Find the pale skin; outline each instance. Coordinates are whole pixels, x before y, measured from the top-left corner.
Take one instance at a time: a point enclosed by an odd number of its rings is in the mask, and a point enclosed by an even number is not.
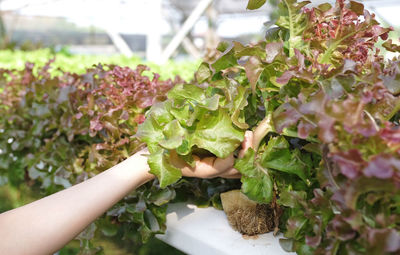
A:
[[[59,192],[18,208],[0,214],[0,254],[17,255],[37,255],[52,254],[59,250],[86,228],[90,223],[94,221],[124,197],[141,185],[154,179],[154,175],[150,174],[146,156],[148,150],[142,150],[115,166],[86,181]],[[182,176],[202,178],[222,177],[227,178],[236,178],[241,177],[237,170],[233,168],[234,160],[233,154],[224,159],[209,157],[201,159],[196,158],[196,166],[193,168],[187,165],[173,154],[172,156],[174,164],[182,170]],[[239,157],[243,156],[248,147],[252,147],[253,134],[249,130],[245,135]]]

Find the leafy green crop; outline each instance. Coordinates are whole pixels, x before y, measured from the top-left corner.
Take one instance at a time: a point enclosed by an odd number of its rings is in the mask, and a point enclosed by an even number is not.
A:
[[[147,114],[146,121],[139,129],[137,134],[142,140],[146,142],[151,153],[149,160],[149,164],[153,173],[159,177],[161,187],[164,187],[177,181],[181,176],[180,170],[174,167],[169,161],[167,150],[176,150],[178,154],[184,156],[188,162],[193,162],[191,152],[194,150],[205,150],[223,158],[227,157],[238,146],[243,138],[244,132],[234,126],[231,116],[237,109],[238,103],[232,103],[229,108],[221,106],[226,99],[222,92],[211,88],[208,92],[204,93],[204,90],[194,85],[186,84],[188,85],[178,85],[168,92],[168,101],[155,105]],[[241,101],[240,94],[234,98]]]
[[[397,254],[400,250],[400,145],[398,123],[400,104],[400,59],[385,61],[376,45],[381,40],[386,41],[391,28],[383,28],[362,4],[352,1],[338,0],[335,6],[324,4],[311,9],[307,8],[308,1],[281,0],[279,4],[279,17],[275,26],[267,31],[265,41],[245,46],[237,42],[232,44],[222,43],[218,46],[219,58],[201,64],[191,84],[180,84],[172,89],[163,103],[155,105],[146,113],[146,120],[139,128],[137,134],[150,148],[149,162],[152,172],[157,175],[162,188],[180,179],[182,173],[169,162],[170,153],[176,153],[190,165],[193,161],[193,155],[213,155],[224,158],[232,153],[237,154],[244,132],[249,129],[254,131],[254,149],[250,149],[243,158],[236,160],[235,166],[242,174],[242,192],[254,201],[270,204],[286,238],[281,241],[284,249],[304,254]],[[266,1],[250,0],[247,8],[255,9],[263,5]],[[400,47],[387,40],[383,45],[387,50],[398,51]]]
[[[135,136],[138,124],[144,121],[144,114],[152,104],[165,100],[165,94],[176,84],[182,84],[183,80],[177,77],[173,80],[161,80],[158,74],[152,74],[150,79],[145,73],[150,70],[141,64],[135,69],[109,65],[103,66],[99,65],[86,70],[82,75],[66,72],[55,76],[50,72],[53,62],[35,69],[33,64],[27,63],[23,71],[2,69],[0,73],[0,85],[4,89],[0,94],[0,185],[7,183],[16,187],[23,183],[41,189],[42,195],[49,194],[83,181],[124,160],[144,146]],[[147,184],[125,198],[80,236],[82,247],[85,251],[94,254],[98,249],[86,240],[93,238],[94,233],[108,237],[115,236],[129,241],[129,245],[140,245],[141,240],[147,240],[156,233],[162,233],[165,229],[165,221],[166,203],[174,198],[183,201],[191,200],[197,204],[207,206],[211,204],[218,205],[218,193],[237,186],[237,182],[219,179],[211,181],[196,181],[182,180],[173,186],[161,190],[158,180]],[[152,230],[150,223],[153,218],[158,222],[158,228]]]

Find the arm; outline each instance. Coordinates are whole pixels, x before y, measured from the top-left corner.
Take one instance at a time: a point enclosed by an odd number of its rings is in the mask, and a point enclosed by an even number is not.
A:
[[[60,249],[81,232],[92,222],[129,193],[141,185],[155,178],[149,171],[147,163],[146,151],[141,151],[115,166],[92,178],[82,183],[16,209],[0,214],[0,254],[15,255],[35,255],[52,254]],[[236,178],[241,175],[233,168],[234,158],[231,156],[225,159],[213,158],[196,159],[196,166],[191,168],[177,158],[173,160],[176,166],[181,168],[184,176],[206,178],[211,178],[219,176],[227,178]],[[246,133],[245,140],[242,145],[243,151],[251,145],[252,133]]]
[[[92,222],[125,196],[139,186],[155,177],[148,172],[147,158],[139,153],[137,153],[126,160],[104,172],[82,183],[16,209],[0,214],[0,254],[17,255],[35,255],[52,254],[64,246],[81,232]]]

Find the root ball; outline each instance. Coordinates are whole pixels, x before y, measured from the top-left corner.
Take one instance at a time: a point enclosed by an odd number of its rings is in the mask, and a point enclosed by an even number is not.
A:
[[[249,235],[249,236],[261,234],[273,231],[275,226],[274,221],[274,215],[273,211],[269,205],[263,204],[258,204],[255,202],[250,200],[243,194],[238,190],[234,190],[221,194],[221,197],[223,208],[228,218],[229,223],[232,227],[234,229],[242,234]]]

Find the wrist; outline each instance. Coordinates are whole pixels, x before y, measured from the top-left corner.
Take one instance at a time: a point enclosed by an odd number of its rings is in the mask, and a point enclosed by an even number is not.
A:
[[[131,166],[129,167],[140,174],[140,181],[139,185],[141,185],[148,182],[149,181],[153,180],[156,176],[154,175],[149,172],[150,168],[147,162],[147,157],[149,154],[147,148],[137,152],[126,160],[128,161],[127,163]]]

